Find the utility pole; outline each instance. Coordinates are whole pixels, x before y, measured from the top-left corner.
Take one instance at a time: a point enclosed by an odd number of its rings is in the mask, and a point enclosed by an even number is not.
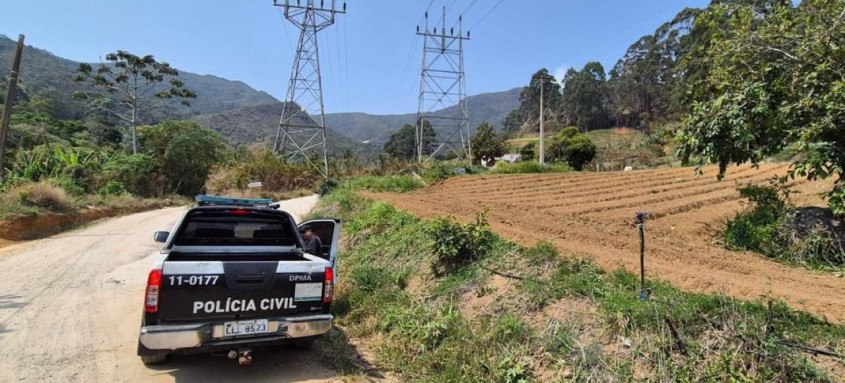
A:
[[[278,0],[274,0],[274,6],[284,7],[284,17],[300,29],[297,51],[292,68],[289,85],[274,143],[273,150],[289,161],[302,161],[308,163],[322,174],[324,178],[328,178],[328,165],[326,141],[326,129],[318,46],[317,33],[335,23],[336,14],[346,14],[346,3],[342,4],[342,9],[337,9],[335,0],[331,0],[331,7],[325,7],[325,0],[321,0],[318,8],[315,4],[315,0],[306,0],[304,5],[298,0],[294,6],[287,0],[282,5]]]
[[[544,140],[544,92],[545,78],[541,78],[540,89],[540,147],[539,164],[542,165],[545,163]]]
[[[457,32],[453,27],[446,30],[446,10],[443,6],[442,23],[438,32],[437,27],[429,28],[428,12],[425,13],[425,25],[423,31],[417,26],[417,35],[423,36],[424,40],[420,82],[419,103],[416,134],[416,153],[418,162],[424,162],[434,156],[444,148],[454,151],[471,162],[472,158],[468,117],[463,51],[463,41],[470,38],[469,30],[464,36],[462,29],[462,17],[459,15]],[[444,138],[438,140],[436,148],[430,153],[424,144],[426,137],[424,137],[426,122],[436,132],[440,132]],[[461,140],[459,147],[456,136]]]
[[[10,78],[7,87],[3,110],[2,119],[0,122],[0,179],[2,179],[4,170],[5,149],[7,134],[9,127],[13,104],[15,100],[16,88],[24,45],[25,36],[20,33],[16,48]]]

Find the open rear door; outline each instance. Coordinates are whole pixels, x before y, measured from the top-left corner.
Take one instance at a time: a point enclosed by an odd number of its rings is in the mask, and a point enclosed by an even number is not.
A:
[[[323,247],[319,256],[330,261],[332,263],[335,279],[338,279],[338,250],[341,226],[339,220],[327,219],[317,219],[304,222],[298,225],[300,228],[305,225],[310,225],[313,231],[321,240]]]

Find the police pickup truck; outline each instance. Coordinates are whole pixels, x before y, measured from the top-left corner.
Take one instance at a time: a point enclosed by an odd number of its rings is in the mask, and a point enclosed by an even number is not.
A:
[[[334,281],[337,277],[337,245],[340,229],[339,221],[332,220],[317,220],[305,222],[324,243],[319,255],[303,252],[303,240],[291,215],[264,199],[243,199],[209,196],[197,196],[198,205],[188,210],[170,232],[155,232],[154,241],[165,243],[148,277],[137,352],[145,364],[162,362],[173,353],[221,353],[244,364],[252,362],[252,348],[282,344],[305,347],[332,328],[330,309]]]

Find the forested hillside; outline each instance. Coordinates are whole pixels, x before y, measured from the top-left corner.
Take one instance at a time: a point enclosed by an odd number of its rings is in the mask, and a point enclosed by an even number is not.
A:
[[[32,97],[38,97],[49,100],[52,106],[54,116],[61,119],[78,119],[84,117],[87,111],[86,104],[71,97],[74,92],[84,90],[84,85],[74,81],[74,76],[79,63],[56,56],[45,50],[30,46],[26,47],[22,62],[19,86]],[[276,101],[273,97],[266,93],[255,90],[242,82],[228,80],[210,75],[201,75],[180,71],[179,77],[186,87],[195,91],[198,96],[192,100],[190,107],[176,103],[170,106],[165,113],[156,116],[147,123],[153,123],[162,118],[174,118],[178,119],[208,113],[214,113],[250,105],[257,105],[271,103]],[[15,42],[7,37],[0,35],[0,68],[10,68],[14,50]]]
[[[332,129],[356,141],[369,141],[380,146],[386,142],[392,133],[396,133],[404,124],[415,124],[417,113],[413,113],[397,115],[374,115],[363,113],[334,113],[326,115],[327,123]],[[472,131],[482,122],[489,122],[498,128],[502,128],[502,122],[510,111],[519,106],[520,87],[505,91],[480,94],[467,97],[467,105],[469,116],[469,126]],[[438,112],[434,115],[454,115],[454,106]]]
[[[216,131],[226,138],[234,145],[247,145],[255,143],[259,143],[272,146],[277,130],[284,103],[276,102],[271,104],[247,106],[218,113],[200,115],[192,118],[195,121]],[[372,145],[363,144],[338,133],[330,123],[326,131],[328,151],[330,156],[342,153],[347,150],[365,157],[372,157],[379,148]]]

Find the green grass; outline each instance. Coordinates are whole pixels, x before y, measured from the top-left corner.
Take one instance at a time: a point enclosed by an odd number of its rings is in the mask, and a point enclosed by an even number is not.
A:
[[[537,162],[533,161],[516,162],[513,164],[501,163],[490,173],[497,174],[521,174],[544,173],[556,173],[571,172],[572,170],[567,164],[545,164],[541,165]]]
[[[407,192],[424,187],[425,183],[420,180],[408,175],[402,175],[400,176],[364,176],[354,178],[346,182],[346,187],[354,189],[364,189],[376,192]]]
[[[322,200],[321,209],[343,220],[345,244],[341,257],[342,270],[334,307],[338,325],[348,337],[372,339],[377,334],[377,364],[400,375],[404,380],[425,382],[464,381],[530,382],[550,378],[541,372],[570,370],[573,381],[636,381],[634,364],[644,365],[651,381],[831,381],[805,356],[782,342],[796,342],[842,353],[845,348],[845,329],[774,301],[770,312],[765,301],[740,301],[724,296],[684,292],[660,281],[648,280],[652,294],[648,302],[639,301],[638,277],[622,270],[607,272],[587,261],[561,256],[551,244],[542,242],[526,249],[493,235],[487,254],[437,277],[430,270],[437,259],[434,245],[444,238],[432,238],[431,223],[387,205],[363,199],[348,186],[337,189]],[[468,296],[493,293],[485,287],[490,274],[485,270],[500,270],[528,278],[517,282],[517,291],[496,298],[499,303],[489,312],[470,319],[460,312]],[[575,322],[549,318],[538,325],[527,324],[548,304],[569,298],[586,300],[596,312]],[[605,349],[617,349],[620,337],[634,339],[632,348],[627,354],[608,354]],[[581,330],[586,327],[598,329],[591,340],[582,343]],[[669,322],[677,329],[679,340],[670,335]],[[682,343],[686,354],[679,349],[678,342]]]

